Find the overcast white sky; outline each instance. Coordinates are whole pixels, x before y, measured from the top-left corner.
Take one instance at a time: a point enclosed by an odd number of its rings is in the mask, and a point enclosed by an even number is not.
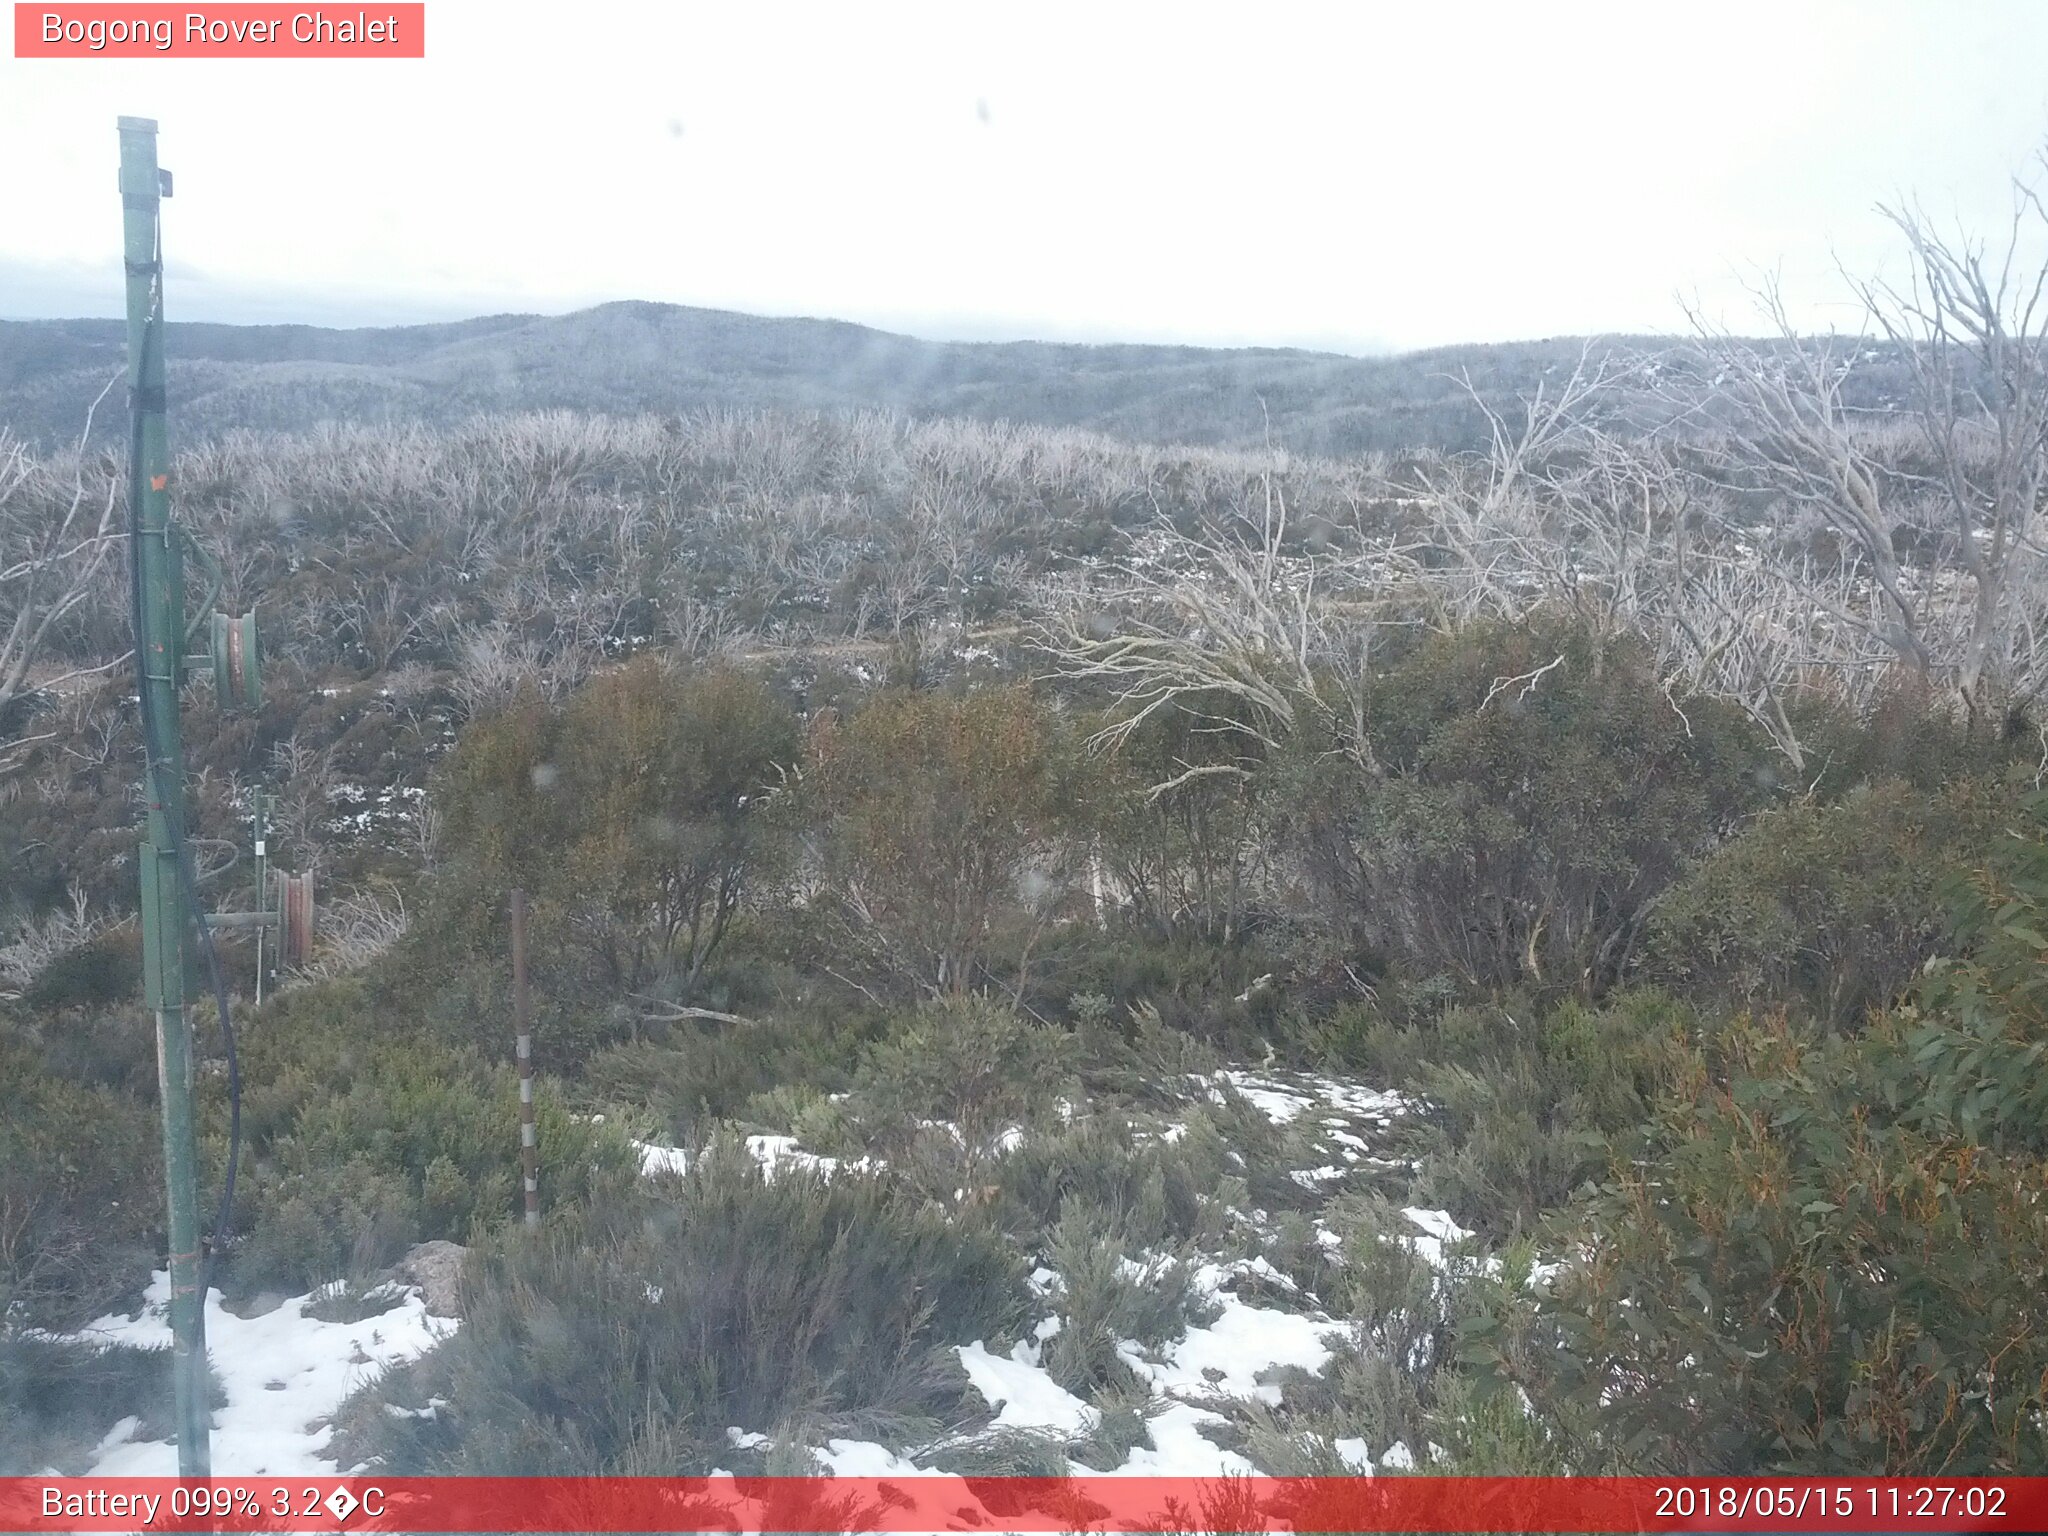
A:
[[[1587,332],[1679,330],[1681,290],[1725,307],[1738,274],[1778,266],[1809,324],[1849,323],[1833,263],[1877,271],[1893,251],[1872,204],[1906,190],[1972,226],[1995,230],[2009,214],[2008,180],[2048,142],[2048,5],[2035,0],[1630,3],[1050,4],[908,6],[429,0],[425,61],[0,60],[0,317],[119,313],[116,115],[154,115],[178,191],[165,220],[172,318],[383,324],[634,298],[853,320],[927,336],[1302,345],[1352,351]]]

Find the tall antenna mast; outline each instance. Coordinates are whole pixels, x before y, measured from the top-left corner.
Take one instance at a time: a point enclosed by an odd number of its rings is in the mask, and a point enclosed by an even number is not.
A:
[[[176,1437],[180,1477],[210,1477],[210,1431],[193,1099],[194,1047],[185,1005],[187,911],[183,892],[184,770],[178,714],[183,665],[183,568],[169,512],[159,199],[170,194],[171,177],[157,165],[157,123],[150,118],[119,118],[131,408],[130,537],[139,700],[146,759],[147,833],[140,860],[145,999],[156,1024],[167,1196]]]
[[[185,621],[184,555],[191,553],[210,580],[207,609],[224,585],[218,564],[171,519],[166,417],[160,201],[171,194],[171,176],[158,167],[155,120],[120,117],[131,420],[129,479],[130,595],[141,733],[145,751],[146,832],[140,859],[144,997],[156,1023],[167,1193],[176,1434],[181,1478],[210,1477],[210,1413],[204,1320],[212,1257],[202,1249],[194,1107],[194,1041],[186,1006],[194,959],[203,955],[222,1023],[229,1088],[229,1152],[214,1235],[221,1236],[230,1213],[239,1145],[239,1086],[228,995],[213,942],[213,930],[253,928],[259,938],[257,997],[261,1002],[265,936],[272,937],[279,966],[303,965],[310,951],[315,921],[312,876],[277,874],[272,906],[267,847],[269,796],[255,792],[256,904],[254,911],[205,913],[186,829],[179,695],[186,672],[212,671],[222,710],[257,709],[262,703],[261,656],[255,614],[212,613],[207,623]]]

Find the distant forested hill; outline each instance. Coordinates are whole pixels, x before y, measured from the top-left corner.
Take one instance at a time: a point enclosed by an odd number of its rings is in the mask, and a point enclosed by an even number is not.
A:
[[[620,414],[677,412],[712,406],[820,410],[860,408],[1093,428],[1132,441],[1247,447],[1266,438],[1299,452],[1332,454],[1482,446],[1486,426],[1463,381],[1500,406],[1564,379],[1581,355],[1581,338],[1461,346],[1372,359],[1285,349],[1212,349],[1173,346],[930,342],[837,321],[761,317],[652,303],[620,302],[561,316],[501,315],[439,325],[354,329],[172,323],[167,346],[175,439],[186,444],[234,428],[299,430],[323,421],[447,423],[491,411],[563,408]],[[0,425],[47,446],[76,436],[88,405],[123,363],[125,329],[119,320],[0,321]],[[1851,402],[1884,405],[1904,391],[1896,361],[1883,349],[1865,350]],[[1671,341],[1603,337],[1593,345],[1669,352]],[[118,407],[100,425],[117,431]]]
[[[447,324],[359,330],[172,323],[167,346],[176,437],[187,442],[232,428],[299,429],[325,420],[446,422],[489,410],[567,408],[623,413],[724,406],[830,410],[858,407],[1091,427],[1131,440],[1244,446],[1271,436],[1296,451],[1331,453],[1473,444],[1484,425],[1458,378],[1465,371],[1489,398],[1511,399],[1576,361],[1581,343],[1572,339],[1446,349],[1385,358],[1359,358],[1294,350],[924,341],[836,321],[769,318],[648,303],[617,303],[563,316],[497,316]],[[125,331],[118,320],[0,322],[0,424],[46,445],[76,435],[90,400],[122,364]]]

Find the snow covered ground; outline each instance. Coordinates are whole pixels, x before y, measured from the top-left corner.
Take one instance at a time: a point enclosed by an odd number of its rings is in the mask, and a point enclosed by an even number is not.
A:
[[[212,1456],[214,1475],[333,1475],[337,1469],[326,1453],[333,1432],[326,1421],[348,1396],[389,1368],[427,1352],[457,1326],[454,1320],[429,1316],[418,1289],[394,1286],[382,1299],[396,1301],[390,1309],[356,1322],[326,1322],[311,1313],[320,1291],[290,1299],[259,1315],[241,1318],[221,1307],[219,1292],[209,1292],[206,1316],[208,1355],[227,1403],[215,1411]],[[96,1450],[89,1473],[104,1476],[176,1476],[176,1446],[167,1441],[133,1439],[141,1422],[131,1415],[118,1422]],[[84,1342],[158,1349],[170,1345],[168,1272],[155,1274],[139,1316],[104,1316],[72,1336]]]
[[[801,1150],[793,1136],[758,1134],[746,1137],[748,1151],[771,1177],[784,1166],[814,1170],[830,1175],[844,1165],[841,1160]],[[646,1176],[668,1173],[681,1174],[687,1171],[689,1155],[686,1149],[636,1140],[632,1143],[640,1156],[642,1173]],[[857,1171],[880,1166],[866,1157],[851,1164]]]
[[[1194,1283],[1218,1315],[1205,1326],[1192,1326],[1162,1352],[1149,1353],[1130,1340],[1117,1353],[1154,1395],[1144,1420],[1150,1444],[1134,1448],[1111,1475],[1208,1476],[1256,1472],[1253,1463],[1202,1434],[1203,1427],[1230,1423],[1215,1405],[1232,1400],[1278,1406],[1285,1389],[1271,1378],[1291,1368],[1315,1374],[1331,1360],[1333,1339],[1353,1326],[1343,1318],[1249,1302],[1231,1287],[1252,1278],[1268,1293],[1296,1288],[1263,1258],[1200,1265]],[[1288,1126],[1320,1110],[1316,1134],[1351,1165],[1392,1162],[1369,1156],[1368,1132],[1382,1132],[1416,1106],[1402,1096],[1327,1077],[1232,1070],[1193,1079],[1202,1095],[1220,1102],[1228,1088],[1277,1125]],[[1041,1363],[1044,1346],[1060,1329],[1054,1312],[1039,1321],[1032,1336],[1000,1354],[978,1340],[955,1351],[971,1384],[996,1414],[990,1429],[1032,1431],[1059,1438],[1084,1438],[1099,1425],[1097,1410],[1058,1384]],[[841,1475],[898,1475],[927,1470],[877,1442],[835,1439],[813,1450],[818,1461]],[[1402,1241],[1437,1269],[1460,1262],[1447,1249],[1473,1236],[1444,1211],[1405,1208],[1416,1232]],[[769,1171],[792,1164],[834,1171],[838,1161],[799,1150],[792,1137],[749,1136],[749,1151]],[[644,1172],[682,1171],[688,1164],[684,1149],[638,1142]],[[1363,1439],[1343,1438],[1333,1448],[1354,1470],[1367,1475],[1375,1469]],[[1296,1171],[1295,1179],[1310,1189],[1344,1177],[1352,1169],[1331,1164]],[[1041,1267],[1032,1278],[1035,1293],[1056,1301],[1059,1275]],[[1391,1470],[1414,1466],[1409,1448],[1396,1442],[1380,1460]],[[766,1437],[734,1427],[734,1444],[761,1444]],[[1166,1141],[1178,1140],[1186,1126],[1170,1123],[1159,1132]],[[1104,1475],[1078,1462],[1070,1463],[1076,1475]],[[1022,1138],[1014,1131],[1002,1144],[1007,1151]]]
[[[1213,1099],[1221,1100],[1226,1086],[1236,1091],[1277,1125],[1290,1123],[1320,1104],[1376,1124],[1383,1129],[1415,1106],[1401,1095],[1327,1077],[1307,1074],[1281,1076],[1263,1075],[1241,1070],[1226,1070],[1209,1077],[1193,1075],[1193,1081],[1204,1088]],[[1343,1124],[1335,1116],[1324,1124]]]
[[[209,1354],[228,1401],[215,1414],[214,1465],[218,1475],[332,1474],[330,1418],[347,1397],[388,1369],[431,1350],[457,1323],[429,1315],[419,1290],[393,1284],[381,1296],[390,1309],[358,1322],[327,1322],[312,1314],[319,1292],[291,1299],[260,1315],[239,1318],[208,1297]],[[1245,1457],[1210,1440],[1202,1430],[1229,1422],[1218,1406],[1282,1403],[1284,1388],[1276,1374],[1321,1371],[1350,1325],[1302,1303],[1297,1310],[1265,1303],[1297,1294],[1299,1287],[1262,1257],[1200,1264],[1193,1279],[1214,1318],[1155,1351],[1124,1340],[1117,1354],[1152,1394],[1144,1415],[1147,1438],[1114,1470],[1121,1474],[1208,1476],[1256,1470]],[[1356,1165],[1389,1161],[1368,1156],[1372,1137],[1413,1107],[1398,1096],[1327,1078],[1232,1071],[1196,1079],[1200,1094],[1221,1098],[1227,1086],[1281,1127],[1318,1115],[1310,1145],[1343,1161],[1296,1171],[1297,1181],[1312,1189],[1348,1177]],[[1032,1287],[1049,1309],[1028,1338],[1000,1352],[977,1340],[956,1350],[967,1379],[994,1413],[992,1429],[1036,1432],[1063,1439],[1085,1438],[1099,1426],[1099,1411],[1058,1384],[1041,1363],[1045,1346],[1059,1331],[1060,1278],[1040,1267]],[[171,1475],[176,1449],[166,1441],[135,1439],[140,1423],[131,1416],[118,1423],[95,1452],[89,1471],[99,1475]],[[149,1347],[168,1345],[167,1276],[158,1273],[138,1317],[104,1317],[75,1336],[84,1340]],[[844,1474],[895,1475],[927,1470],[877,1442],[832,1439],[812,1451],[822,1465]],[[1446,1213],[1410,1207],[1402,1213],[1416,1230],[1403,1242],[1439,1270],[1459,1261],[1446,1249],[1471,1236]],[[770,1175],[787,1166],[815,1169],[829,1176],[847,1164],[802,1150],[790,1136],[755,1135],[746,1144]],[[636,1141],[645,1174],[684,1173],[690,1160],[684,1149]],[[1374,1470],[1362,1439],[1333,1441],[1338,1456],[1362,1473]],[[759,1430],[737,1425],[729,1433],[736,1447],[763,1443]],[[1380,1459],[1389,1468],[1413,1464],[1408,1448],[1397,1444]],[[1333,1248],[1337,1235],[1319,1225],[1316,1235]],[[1022,1139],[1019,1133],[1002,1139],[1006,1151]],[[1254,1287],[1258,1302],[1236,1294]]]
[[[1285,1367],[1319,1371],[1333,1353],[1324,1336],[1344,1330],[1342,1321],[1249,1304],[1222,1288],[1233,1276],[1222,1265],[1202,1268],[1197,1281],[1222,1311],[1213,1324],[1191,1328],[1160,1356],[1153,1357],[1129,1342],[1118,1353],[1156,1393],[1145,1421],[1150,1444],[1137,1447],[1107,1475],[1210,1476],[1256,1472],[1248,1459],[1220,1446],[1202,1433],[1203,1427],[1227,1425],[1227,1417],[1206,1404],[1230,1397],[1278,1405],[1282,1387],[1262,1378]],[[1039,1362],[1043,1344],[1058,1331],[1056,1317],[1040,1323],[1036,1339],[1017,1343],[1006,1356],[991,1352],[981,1340],[956,1351],[975,1390],[997,1411],[992,1429],[1038,1431],[1057,1437],[1084,1437],[1097,1427],[1097,1411],[1057,1384]],[[927,1470],[874,1442],[833,1440],[817,1454],[831,1469],[842,1474],[890,1475]],[[1374,1470],[1361,1440],[1337,1448],[1360,1473]],[[1074,1475],[1106,1475],[1079,1462],[1071,1462]],[[1408,1460],[1405,1448],[1398,1448],[1388,1457],[1395,1465]]]

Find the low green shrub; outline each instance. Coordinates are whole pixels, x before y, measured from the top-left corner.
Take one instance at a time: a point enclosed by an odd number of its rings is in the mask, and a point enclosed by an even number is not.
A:
[[[1497,1313],[1470,1327],[1469,1351],[1526,1391],[1557,1425],[1585,1425],[1624,1471],[1687,1475],[1737,1467],[1768,1473],[1992,1476],[2048,1473],[2048,1315],[2048,1229],[2039,1194],[2048,1185],[2047,982],[2040,962],[2048,916],[2048,795],[2026,801],[2031,826],[1995,843],[1983,868],[1947,883],[1957,956],[1932,966],[1907,1007],[1876,1016],[1864,1032],[1804,1039],[1781,1022],[1726,1030],[1661,1101],[1636,1159],[1621,1160],[1562,1235],[1573,1260],[1540,1295],[1534,1325]],[[1503,1333],[1533,1334],[1535,1348],[1497,1349]]]
[[[76,1008],[103,1009],[132,1001],[137,991],[142,962],[140,926],[128,924],[97,936],[53,959],[24,991],[23,1002],[28,1009],[49,1012]]]
[[[1070,1475],[1069,1457],[1074,1447],[1071,1442],[1050,1431],[1007,1428],[987,1431],[941,1444],[932,1454],[918,1458],[921,1465],[952,1476],[982,1478],[1063,1478]]]
[[[1399,1442],[1418,1467],[1437,1464],[1438,1446],[1466,1445],[1458,1433],[1470,1419],[1465,1369],[1455,1350],[1463,1320],[1523,1290],[1529,1273],[1525,1255],[1496,1267],[1482,1252],[1453,1249],[1445,1262],[1434,1261],[1415,1246],[1419,1230],[1391,1202],[1369,1195],[1340,1197],[1325,1214],[1341,1238],[1340,1257],[1324,1291],[1331,1311],[1346,1321],[1324,1337],[1332,1356],[1318,1373],[1291,1381],[1279,1406],[1254,1405],[1245,1412],[1248,1451],[1264,1470],[1283,1476],[1349,1475],[1357,1470],[1336,1453],[1336,1440],[1358,1439],[1376,1465]]]
[[[141,1290],[155,1261],[162,1209],[161,1140],[153,1107],[113,1090],[71,1082],[48,1072],[41,1051],[9,1026],[0,1023],[0,1083],[6,1084],[7,1104],[0,1116],[0,1331],[20,1323],[51,1327],[76,1326]]]
[[[1107,1000],[1090,993],[1077,1001],[1102,1004],[1084,1015],[1077,1031],[1080,1078],[1092,1096],[1114,1095],[1128,1101],[1173,1107],[1201,1097],[1201,1090],[1192,1080],[1211,1076],[1224,1065],[1224,1056],[1204,1039],[1166,1023],[1159,1009],[1148,1002],[1131,1006],[1121,1027],[1111,1016]]]
[[[1275,838],[1296,852],[1311,883],[1305,906],[1363,957],[1413,976],[1449,975],[1479,990],[1520,986],[1597,995],[1617,982],[1659,894],[1766,798],[1766,746],[1735,706],[1703,699],[1674,711],[1648,648],[1633,636],[1600,633],[1561,613],[1540,613],[1517,623],[1479,623],[1427,641],[1376,679],[1367,699],[1370,763],[1345,750],[1301,750],[1289,758],[1275,807]]]
[[[1194,1167],[1216,1171],[1215,1191],[1231,1190],[1242,1207],[1270,1216],[1313,1211],[1321,1204],[1321,1196],[1295,1179],[1295,1172],[1318,1165],[1323,1157],[1311,1144],[1313,1122],[1277,1124],[1264,1111],[1230,1086],[1218,1085],[1210,1101],[1191,1108],[1183,1117],[1185,1131],[1164,1155],[1185,1159]]]
[[[32,1476],[53,1468],[70,1476],[83,1473],[100,1441],[120,1418],[133,1414],[141,1418],[137,1436],[150,1439],[172,1432],[172,1366],[170,1349],[144,1350],[126,1346],[102,1346],[0,1330],[0,1476]]]
[[[1567,1249],[1587,1256],[1564,1271],[1541,1301],[1539,1344],[1516,1374],[1536,1403],[1558,1419],[1587,1418],[1627,1472],[1688,1475],[1738,1466],[1765,1474],[2038,1475],[2047,1470],[2048,1349],[2041,1299],[2048,1289],[2048,1233],[2035,1197],[2048,1175],[2038,1155],[2008,1154],[1901,1123],[1881,1106],[1911,1101],[1930,1075],[1910,1051],[1870,1037],[1803,1046],[1782,1032],[1760,1032],[1737,1048],[1737,1069],[1725,1089],[1702,1076],[1662,1110],[1642,1167],[1625,1167],[1589,1201]]]
[[[870,1133],[870,1144],[885,1155],[926,1121],[950,1121],[972,1165],[993,1156],[1010,1128],[1053,1122],[1061,1096],[1078,1095],[1071,1063],[1074,1042],[1065,1031],[1032,1020],[1004,1004],[982,997],[944,999],[919,1009],[865,1051],[843,1110]]]
[[[30,1014],[27,1026],[20,1031],[22,1040],[38,1047],[43,1071],[53,1077],[83,1086],[106,1088],[138,1101],[153,1099],[158,1088],[154,1022],[139,1006]],[[212,1017],[203,1013],[197,1016],[202,1041],[214,1034]]]
[[[1970,778],[1997,777],[2010,768],[2024,768],[2030,776],[2039,759],[2040,743],[2024,703],[1971,720],[1941,683],[1898,667],[1878,684],[1873,698],[1854,705],[1822,688],[1803,690],[1787,701],[1788,717],[1803,746],[1807,765],[1795,774],[1787,763],[1779,774],[1782,791],[1809,794],[1825,804],[1890,782],[1935,796],[1950,785]]]
[[[1046,1014],[1065,1013],[1079,1023],[1089,1023],[1087,998],[1100,998],[1104,1007],[1092,1021],[1108,1023],[1128,1035],[1136,1018],[1149,1016],[1170,1033],[1204,1047],[1237,1052],[1259,1049],[1261,1034],[1272,1035],[1274,994],[1252,988],[1256,979],[1285,969],[1283,958],[1264,943],[1261,932],[1241,933],[1227,942],[1196,929],[1161,934],[1112,910],[1103,926],[1088,921],[1062,925],[1048,934],[1034,955],[1032,1005]]]
[[[1313,1302],[1331,1294],[1341,1266],[1312,1219],[1304,1213],[1290,1212],[1282,1215],[1258,1245],[1258,1255],[1294,1285]]]
[[[1113,1472],[1124,1465],[1134,1450],[1152,1447],[1147,1413],[1156,1410],[1148,1388],[1137,1386],[1126,1388],[1110,1386],[1099,1389],[1091,1400],[1097,1416],[1093,1429],[1068,1447],[1071,1458],[1098,1472]]]
[[[1434,1017],[1403,1024],[1381,1020],[1358,1028],[1351,1039],[1354,1058],[1370,1078],[1425,1101],[1423,1114],[1396,1123],[1403,1149],[1420,1162],[1416,1197],[1448,1208],[1493,1240],[1532,1229],[1547,1212],[1565,1205],[1575,1190],[1607,1169],[1613,1142],[1644,1121],[1657,1094],[1682,1068],[1700,1025],[1689,1008],[1652,989],[1635,989],[1595,1007],[1569,1000],[1546,1007],[1525,998],[1445,1009]]]
[[[1170,1247],[1217,1232],[1221,1218],[1210,1200],[1228,1165],[1191,1157],[1183,1145],[1141,1139],[1124,1117],[1099,1113],[1028,1138],[993,1167],[1002,1198],[1001,1216],[1008,1229],[1036,1237],[1053,1229],[1071,1209],[1106,1212],[1126,1241],[1141,1247]]]
[[[1654,918],[1640,968],[1647,977],[1719,1006],[1791,1006],[1835,1027],[1854,1025],[1870,1010],[1894,1002],[1937,948],[1947,928],[1938,891],[1944,878],[1986,852],[2013,807],[2009,791],[1969,780],[1926,792],[1895,780],[1852,792],[1833,804],[1804,801],[1767,811],[1673,886]]]
[[[1062,1326],[1045,1348],[1046,1368],[1056,1382],[1078,1396],[1090,1397],[1108,1388],[1130,1393],[1139,1386],[1134,1374],[1118,1353],[1118,1345],[1128,1340],[1155,1352],[1183,1336],[1189,1328],[1213,1322],[1219,1311],[1196,1283],[1196,1266],[1188,1253],[1134,1256],[1117,1218],[1105,1211],[1070,1206],[1047,1236],[1047,1260],[1062,1282],[1057,1311]]]
[[[254,1169],[247,1204],[254,1208],[246,1237],[233,1248],[232,1286],[239,1293],[282,1290],[298,1295],[342,1276],[361,1276],[396,1259],[422,1235],[418,1194],[403,1173],[381,1167],[365,1156],[336,1165],[320,1165],[290,1173]],[[467,1237],[467,1225],[454,1230],[457,1237]]]
[[[767,1012],[746,1025],[707,1024],[671,1031],[665,1040],[617,1045],[591,1056],[585,1065],[577,1090],[580,1099],[594,1106],[627,1105],[650,1112],[668,1135],[679,1144],[703,1138],[721,1121],[756,1118],[750,1108],[759,1097],[783,1090],[829,1094],[849,1089],[860,1053],[887,1027],[872,1014],[801,1008]]]
[[[464,1242],[519,1213],[520,1144],[518,1082],[510,1064],[489,1062],[470,1051],[406,1037],[367,1014],[355,983],[292,992],[244,1023],[244,1161],[228,1279],[237,1290],[301,1289],[389,1264],[412,1242],[435,1237]],[[570,1112],[549,1080],[541,1079],[535,1105],[543,1202],[549,1207],[574,1204],[631,1182],[638,1164],[623,1134]],[[226,1116],[221,1084],[207,1083],[208,1146],[222,1155]]]
[[[364,1451],[392,1472],[497,1473],[703,1472],[730,1455],[724,1428],[822,1422],[856,1410],[943,1421],[957,1418],[970,1389],[948,1346],[1015,1336],[1027,1305],[1020,1257],[996,1231],[905,1196],[885,1181],[843,1173],[830,1181],[790,1168],[767,1179],[743,1149],[721,1142],[679,1174],[562,1214],[536,1234],[512,1230],[479,1246],[465,1270],[464,1328],[391,1385],[396,1393],[431,1391],[449,1404],[430,1420],[363,1414]]]

